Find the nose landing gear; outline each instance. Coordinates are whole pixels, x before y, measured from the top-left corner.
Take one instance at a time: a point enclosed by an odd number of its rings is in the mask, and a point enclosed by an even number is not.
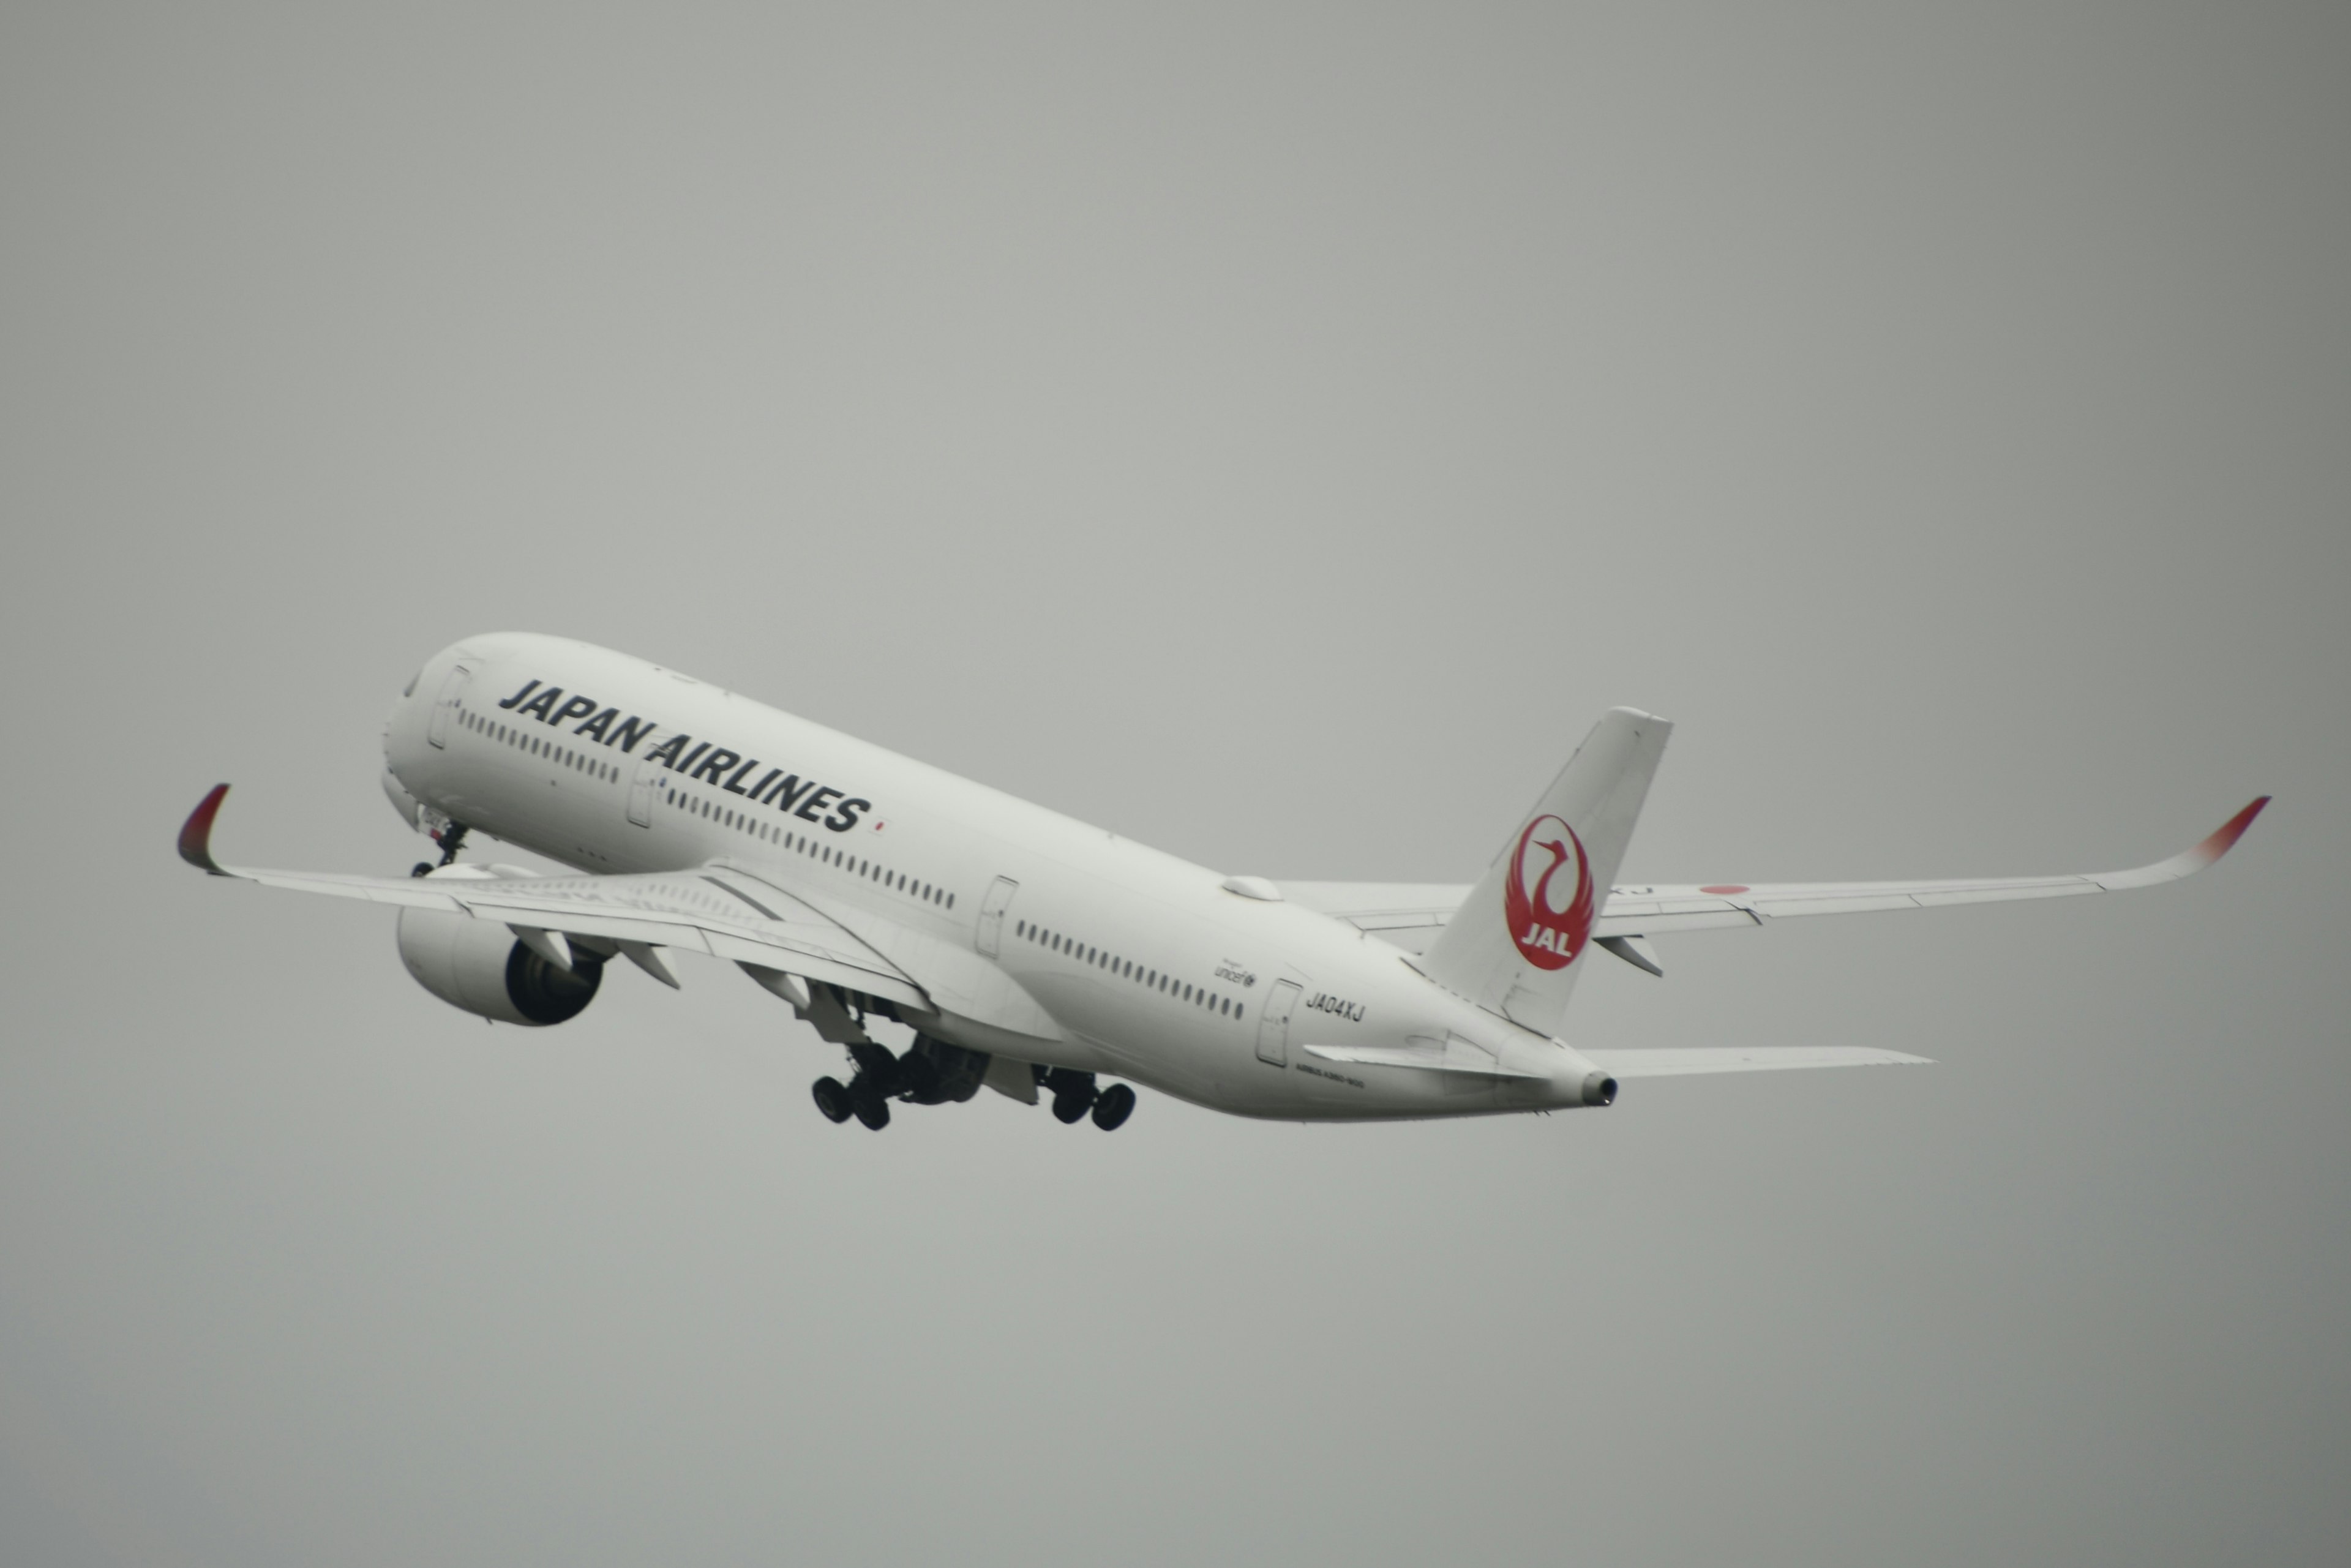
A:
[[[467,824],[452,821],[444,827],[433,832],[430,837],[441,846],[443,852],[437,864],[419,862],[412,869],[411,877],[423,877],[434,870],[445,867],[455,862],[469,830]]]

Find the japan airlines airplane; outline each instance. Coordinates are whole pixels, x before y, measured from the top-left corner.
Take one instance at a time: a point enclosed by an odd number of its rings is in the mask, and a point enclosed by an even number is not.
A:
[[[1216,1110],[1264,1118],[1329,1121],[1478,1115],[1612,1104],[1622,1078],[1924,1061],[1891,1051],[1834,1047],[1620,1050],[1576,1047],[1560,1037],[1563,1009],[1594,947],[1656,975],[1655,936],[1798,916],[2113,892],[2184,879],[2225,854],[2268,801],[2258,798],[2194,849],[2143,869],[2098,874],[1917,883],[1612,885],[1672,727],[1629,707],[1606,713],[1471,886],[1271,881],[1210,871],[636,658],[553,636],[504,632],[465,639],[427,663],[395,705],[384,729],[386,796],[442,852],[403,879],[247,870],[218,863],[209,843],[227,784],[209,792],[181,830],[180,854],[211,874],[397,906],[400,956],[422,986],[459,1009],[493,1020],[543,1027],[577,1017],[616,957],[675,988],[668,948],[729,960],[848,1054],[851,1079],[819,1078],[813,1098],[829,1120],[886,1126],[893,1103],[967,1102],[982,1087],[1113,1130],[1133,1113],[1136,1082]],[[580,873],[555,876],[457,858],[471,831],[516,843]],[[882,1019],[914,1030],[903,1052],[872,1038]]]

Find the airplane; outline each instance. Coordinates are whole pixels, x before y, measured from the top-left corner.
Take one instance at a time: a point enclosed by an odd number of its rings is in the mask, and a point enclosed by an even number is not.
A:
[[[827,1120],[883,1129],[893,1106],[968,1103],[983,1088],[1114,1131],[1136,1107],[1135,1083],[1220,1113],[1301,1122],[1461,1117],[1610,1106],[1623,1079],[1927,1061],[1897,1051],[1848,1046],[1617,1049],[1568,1042],[1560,1027],[1572,990],[1597,950],[1658,976],[1657,936],[1814,915],[2109,893],[2179,881],[2221,858],[2269,802],[2261,796],[2189,851],[2134,871],[2056,876],[1834,883],[1614,884],[1672,725],[1632,707],[1606,712],[1471,885],[1309,882],[1220,873],[628,654],[551,635],[504,632],[467,638],[436,653],[407,685],[384,724],[382,789],[398,813],[441,851],[404,877],[322,874],[223,865],[210,843],[228,784],[211,789],[181,829],[180,856],[212,875],[395,907],[398,951],[412,977],[441,1000],[491,1021],[545,1028],[580,1016],[616,958],[675,988],[674,952],[731,962],[846,1054],[849,1076],[816,1079],[811,1095]],[[565,875],[459,857],[476,832],[571,867]],[[885,1022],[914,1031],[898,1051],[873,1035]]]

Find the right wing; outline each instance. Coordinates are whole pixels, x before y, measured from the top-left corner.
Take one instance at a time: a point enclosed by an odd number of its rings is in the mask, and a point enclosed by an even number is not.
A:
[[[2052,876],[1930,881],[1754,884],[1718,883],[1688,885],[1637,884],[1613,887],[1593,927],[1595,940],[1613,942],[1700,929],[1752,926],[1771,919],[2100,894],[2157,885],[2193,875],[2220,859],[2236,843],[2271,799],[2257,798],[2199,844],[2165,861],[2125,871]],[[1424,950],[1468,894],[1468,885],[1282,882],[1284,896],[1384,938],[1412,953]]]

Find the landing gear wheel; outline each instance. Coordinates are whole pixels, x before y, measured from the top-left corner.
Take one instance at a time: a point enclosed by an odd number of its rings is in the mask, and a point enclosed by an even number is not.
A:
[[[1066,1094],[1056,1094],[1051,1106],[1053,1115],[1063,1124],[1074,1124],[1084,1117],[1091,1107],[1091,1096]]]
[[[930,1103],[935,1100],[939,1081],[938,1068],[930,1058],[909,1053],[897,1061],[898,1078],[897,1087],[900,1096],[914,1103]]]
[[[889,1103],[886,1100],[872,1095],[859,1095],[852,1101],[853,1112],[858,1121],[868,1129],[878,1132],[889,1124],[891,1114]]]
[[[1134,1108],[1136,1096],[1133,1089],[1126,1084],[1115,1084],[1101,1092],[1092,1108],[1092,1120],[1097,1127],[1106,1132],[1115,1130],[1126,1121]]]
[[[812,1086],[812,1096],[817,1107],[829,1122],[838,1124],[848,1120],[854,1111],[848,1089],[834,1077],[827,1076],[816,1081]]]

